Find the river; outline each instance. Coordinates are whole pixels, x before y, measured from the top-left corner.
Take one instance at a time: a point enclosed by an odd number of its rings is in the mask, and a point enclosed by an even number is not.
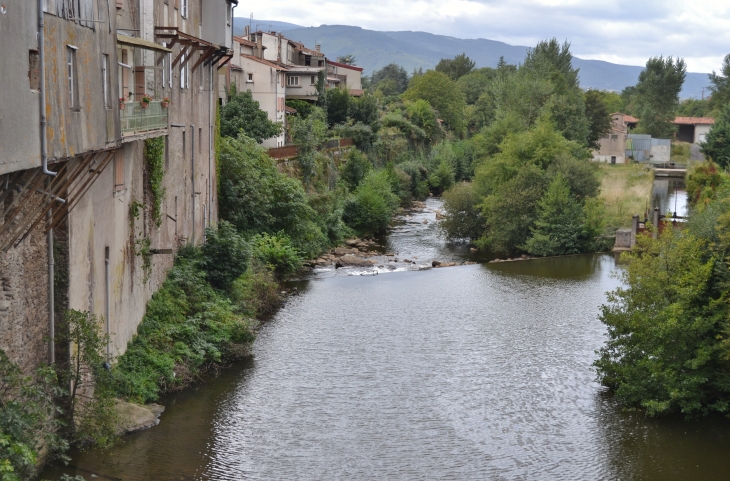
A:
[[[103,480],[502,480],[688,480],[726,480],[730,472],[730,420],[714,417],[690,423],[681,419],[651,419],[637,413],[625,413],[596,381],[590,366],[605,338],[605,328],[596,317],[608,291],[617,287],[615,258],[610,255],[588,255],[417,271],[419,262],[384,269],[340,271],[321,269],[310,278],[293,283],[298,293],[262,328],[253,348],[253,356],[214,379],[161,401],[167,406],[157,427],[125,437],[114,449],[73,452],[71,466],[63,472]],[[469,249],[439,241],[434,217],[440,201],[430,198],[426,211],[401,220],[384,250],[426,261],[433,258],[464,259]],[[57,479],[62,470],[53,467],[45,473],[45,479]]]

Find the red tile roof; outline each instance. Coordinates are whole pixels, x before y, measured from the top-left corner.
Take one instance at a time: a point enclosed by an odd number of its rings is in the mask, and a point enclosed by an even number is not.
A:
[[[638,119],[630,115],[624,114],[620,112],[616,112],[609,115],[613,116],[612,117],[616,115],[620,115],[624,117],[624,122],[628,124],[629,123],[638,123],[639,121]]]
[[[243,45],[252,47],[256,47],[257,45],[256,43],[249,40],[244,37],[242,37],[234,36],[234,40],[240,44]]]
[[[715,119],[711,118],[703,117],[676,117],[674,121],[675,124],[694,125],[712,125],[715,123]]]

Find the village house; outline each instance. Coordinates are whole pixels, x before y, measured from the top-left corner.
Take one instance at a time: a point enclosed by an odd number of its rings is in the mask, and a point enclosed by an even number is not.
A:
[[[180,245],[204,241],[204,229],[217,221],[217,206],[213,139],[218,89],[218,69],[232,57],[232,18],[236,0],[118,0],[109,3],[91,0],[7,0],[0,14],[0,39],[7,54],[0,59],[0,75],[5,87],[0,90],[0,241],[0,347],[26,371],[43,362],[52,361],[56,351],[44,339],[53,336],[58,317],[65,308],[90,311],[104,320],[104,330],[111,335],[110,356],[123,353],[142,319],[147,301],[162,283]],[[164,174],[158,186],[160,222],[154,220],[149,158],[145,153],[146,142],[160,138],[164,148],[159,158]]]
[[[676,140],[689,143],[698,144],[705,141],[705,139],[714,125],[715,120],[711,118],[697,117],[678,117],[673,121],[678,127],[676,135]]]
[[[611,163],[612,164],[622,164],[627,163],[626,152],[626,142],[631,126],[636,124],[635,118],[622,113],[611,113],[612,123],[611,131],[599,140],[600,146],[598,150],[593,152],[593,156],[595,161]]]
[[[362,96],[364,92],[362,86],[362,76],[363,68],[347,64],[336,62],[328,59],[326,60],[327,70],[327,83],[329,88],[345,88],[354,96]]]

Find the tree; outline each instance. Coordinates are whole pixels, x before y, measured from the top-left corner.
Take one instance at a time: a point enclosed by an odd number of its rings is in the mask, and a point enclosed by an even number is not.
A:
[[[277,136],[282,132],[283,126],[268,119],[267,113],[261,110],[258,102],[253,99],[251,91],[237,92],[235,85],[232,85],[227,104],[220,109],[221,127],[221,135],[225,137],[237,137],[241,130],[248,136],[261,143],[266,139]]]
[[[476,64],[464,53],[463,53],[452,59],[441,59],[434,70],[447,74],[454,81],[472,72]]]
[[[730,105],[726,105],[723,109],[713,128],[706,137],[706,141],[701,144],[702,152],[713,160],[717,164],[723,168],[730,168]]]
[[[712,411],[728,412],[730,391],[727,354],[721,350],[726,334],[727,303],[714,291],[713,272],[722,267],[706,243],[689,232],[679,233],[667,228],[657,239],[639,235],[634,251],[622,255],[625,267],[621,275],[624,286],[609,293],[608,303],[601,308],[600,320],[608,327],[608,339],[595,364],[599,382],[612,389],[618,399],[627,407],[643,409],[650,415],[680,412],[687,416],[700,415]]]
[[[584,225],[582,205],[572,197],[567,183],[560,173],[551,182],[545,194],[539,202],[539,216],[531,230],[531,236],[522,248],[532,255],[543,256],[553,256],[579,253],[584,251],[588,234]]]
[[[355,55],[351,54],[347,54],[347,55],[338,56],[337,58],[337,62],[342,63],[348,65],[355,65],[356,63],[356,59]]]
[[[481,212],[478,206],[481,200],[475,193],[472,183],[458,183],[443,194],[444,206],[446,217],[440,224],[440,228],[449,239],[462,239],[475,240],[483,234],[484,230],[484,220]]]
[[[488,89],[491,82],[497,75],[497,71],[489,68],[484,68],[472,72],[459,78],[457,81],[457,87],[465,94],[467,104],[474,105],[482,94]]]
[[[708,76],[711,84],[710,89],[712,96],[710,101],[714,109],[721,109],[726,105],[730,104],[730,53],[724,58],[720,74],[718,74],[714,71]]]
[[[652,58],[647,61],[646,68],[639,76],[635,94],[636,112],[640,120],[638,127],[640,131],[651,135],[655,138],[672,138],[676,130],[676,126],[673,122],[679,102],[679,97],[686,75],[686,65],[683,59],[679,58],[675,60],[671,57],[665,58],[661,56]]]
[[[294,109],[297,111],[296,115],[302,118],[306,118],[310,113],[314,105],[311,103],[304,100],[294,99],[286,100],[286,106]]]
[[[464,110],[466,106],[465,97],[452,80],[445,73],[434,71],[427,71],[424,75],[414,78],[409,88],[404,94],[404,99],[414,101],[420,99],[426,100],[437,110],[440,117],[457,133],[463,132],[465,124],[464,119]]]
[[[406,110],[408,118],[413,124],[424,130],[430,142],[433,143],[443,137],[442,129],[437,117],[437,114],[428,101],[421,99],[415,101],[406,103]]]
[[[558,93],[564,93],[571,89],[579,88],[579,70],[572,67],[572,55],[570,52],[570,43],[566,41],[561,46],[556,38],[539,42],[536,47],[528,51],[525,61],[524,67],[541,69],[543,61],[549,65],[548,73],[549,79],[555,86]]]
[[[359,122],[366,125],[371,125],[378,120],[379,111],[377,99],[373,95],[366,93],[360,97],[354,98],[350,104],[350,109],[348,115],[355,123]]]
[[[347,89],[343,88],[332,88],[326,91],[327,99],[326,105],[327,107],[327,119],[330,127],[334,126],[334,125],[346,122],[352,103],[352,98]]]
[[[590,132],[588,138],[588,143],[590,147],[596,150],[600,149],[600,144],[599,140],[611,131],[612,124],[611,113],[608,109],[603,97],[598,91],[592,90],[588,90],[585,95],[585,102],[586,116],[588,120]]]
[[[387,81],[392,81],[392,91],[395,93],[386,93],[386,95],[397,95],[403,93],[408,87],[409,79],[408,74],[404,68],[394,63],[392,63],[379,70],[374,71],[371,78],[372,80],[372,87],[376,89],[381,88],[380,83]],[[383,91],[385,93],[384,88]]]

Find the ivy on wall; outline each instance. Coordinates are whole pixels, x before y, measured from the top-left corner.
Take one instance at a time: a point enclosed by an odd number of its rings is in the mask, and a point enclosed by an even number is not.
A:
[[[147,176],[151,197],[151,217],[157,227],[161,226],[162,220],[161,207],[165,192],[162,182],[164,175],[164,155],[165,145],[163,137],[159,137],[145,140],[144,151],[145,162],[147,169]]]

